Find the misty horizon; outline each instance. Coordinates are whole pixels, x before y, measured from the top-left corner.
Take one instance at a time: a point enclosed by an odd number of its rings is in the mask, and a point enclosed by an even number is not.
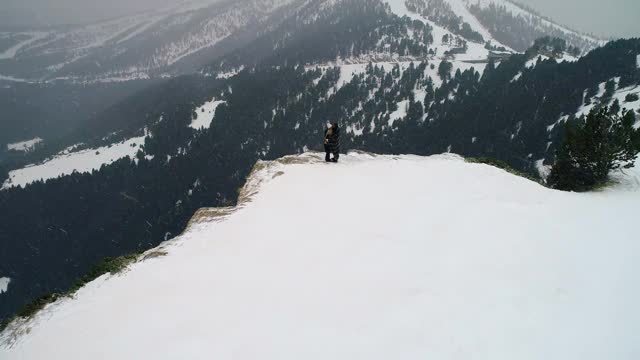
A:
[[[96,0],[5,0],[0,6],[0,28],[56,27],[61,26],[86,25],[124,16],[133,15],[171,6],[190,0],[177,1],[173,0],[112,0],[108,2],[103,2]],[[599,0],[568,0],[564,1],[550,0],[519,0],[515,2],[521,3],[562,25],[567,26],[577,31],[595,35],[602,38],[635,37],[640,37],[640,25],[636,15],[640,13],[640,2],[632,0],[615,0],[605,3]],[[221,0],[197,0],[203,3],[213,3]]]

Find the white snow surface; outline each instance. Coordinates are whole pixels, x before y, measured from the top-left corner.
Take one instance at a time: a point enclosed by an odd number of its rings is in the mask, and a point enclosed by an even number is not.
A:
[[[30,140],[9,144],[7,144],[7,149],[9,150],[25,152],[31,151],[35,146],[36,145],[42,142],[42,138],[37,137]]]
[[[360,127],[359,124],[355,124],[351,125],[348,125],[346,128],[346,132],[355,136],[362,136],[364,132],[364,127]],[[297,125],[296,129],[299,127],[298,124]]]
[[[625,99],[627,95],[631,94],[635,94],[640,96],[640,85],[633,85],[628,87],[622,88],[618,88],[610,100],[610,104],[617,100],[622,108],[624,108],[635,111],[637,116],[640,111],[640,100],[635,101],[631,102],[626,102]],[[636,129],[640,125],[640,121],[636,125]]]
[[[63,151],[52,158],[42,163],[27,166],[27,167],[11,171],[8,178],[3,185],[2,189],[19,186],[24,187],[34,181],[51,179],[77,172],[81,173],[99,169],[104,164],[109,164],[119,159],[129,156],[133,158],[144,143],[146,136],[141,136],[108,146],[92,149],[87,149],[75,152]]]
[[[510,82],[512,83],[517,81],[521,78],[523,74],[521,70],[520,72],[519,72],[514,76]]]
[[[368,64],[362,63],[360,64],[348,64],[340,65],[340,76],[337,82],[337,90],[338,90],[347,84],[351,82],[354,77],[359,74],[362,74],[366,72],[366,68]],[[382,66],[387,71],[388,71],[384,64],[378,64],[378,66]]]
[[[551,58],[545,55],[536,55],[536,56],[529,60],[525,63],[525,68],[530,68],[534,67],[539,63],[537,62],[549,60]]]
[[[575,116],[577,118],[584,115],[585,116],[589,114],[596,106],[600,102],[600,98],[602,98],[605,92],[605,88],[606,82],[599,83],[599,88],[597,94],[591,98],[591,102],[589,105],[585,105],[584,102],[581,104],[576,113]],[[585,89],[583,93],[583,98],[586,98],[588,91]]]
[[[390,114],[390,117],[388,122],[388,126],[391,127],[396,120],[400,120],[406,117],[409,104],[409,100],[403,100],[405,101],[398,102],[397,105],[398,109]]]
[[[544,163],[545,159],[540,159],[535,162],[535,166],[538,173],[541,178],[546,181],[551,172],[552,166],[550,165],[544,165]]]
[[[540,62],[546,61],[552,58],[546,55],[537,54],[525,63],[525,68],[530,69],[538,65],[539,61]],[[557,63],[568,62],[575,62],[580,59],[569,54],[565,53],[560,56],[554,59]],[[521,71],[512,81],[519,79],[522,74]]]
[[[183,235],[163,245],[166,256],[138,262],[122,275],[102,277],[79,291],[74,298],[57,302],[23,325],[30,328],[14,341],[0,346],[1,359],[248,359],[533,359],[565,360],[640,359],[640,284],[638,280],[640,247],[635,226],[640,200],[640,171],[629,170],[615,187],[600,192],[583,194],[557,192],[488,165],[466,163],[454,154],[427,157],[409,156],[374,156],[350,153],[337,164],[324,164],[320,154],[306,154],[281,162],[273,162],[249,178],[252,197],[228,216],[194,223]]]
[[[208,129],[212,122],[215,115],[215,111],[220,104],[225,103],[225,101],[215,100],[215,98],[208,102],[207,102],[195,110],[196,116],[191,122],[190,127],[196,129]]]
[[[21,83],[28,83],[31,82],[25,79],[8,76],[0,74],[0,81],[16,82]]]
[[[575,115],[577,117],[588,115],[597,105],[608,106],[612,105],[617,100],[622,108],[634,111],[636,114],[640,113],[640,101],[627,102],[626,99],[627,95],[632,94],[640,95],[640,85],[632,85],[621,89],[619,86],[620,77],[610,79],[616,82],[616,89],[610,99],[604,99],[606,82],[599,83],[599,88],[597,94],[591,98],[591,103],[588,105],[581,104]],[[638,120],[634,126],[636,129],[640,128],[640,120]],[[585,90],[583,97],[587,96],[587,90]]]
[[[466,3],[469,0],[448,0],[449,5],[450,5],[453,12],[458,16],[462,17],[463,21],[468,23],[473,30],[481,34],[485,41],[489,40],[496,41],[493,36],[468,9]]]
[[[3,277],[1,278],[0,279],[0,294],[2,294],[8,291],[8,287],[11,281],[11,279],[7,277]]]
[[[398,16],[401,17],[407,16],[413,20],[419,20],[424,21],[424,18],[420,15],[413,12],[409,11],[405,4],[405,0],[383,0],[388,4],[391,11]]]

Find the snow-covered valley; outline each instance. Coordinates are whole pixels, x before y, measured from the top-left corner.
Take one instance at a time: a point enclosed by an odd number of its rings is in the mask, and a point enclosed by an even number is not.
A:
[[[640,171],[634,168],[616,176],[617,184],[600,192],[581,194],[557,192],[488,165],[471,164],[452,154],[428,157],[408,156],[376,156],[350,152],[339,164],[323,164],[320,154],[310,153],[259,164],[243,189],[237,209],[204,209],[197,213],[185,233],[143,256],[147,258],[120,275],[102,277],[80,290],[75,297],[50,305],[35,318],[9,327],[3,336],[0,359],[62,358],[67,359],[153,358],[158,359],[325,359],[329,358],[406,359],[635,359],[639,357],[640,289],[636,282],[640,249],[634,227],[640,196]]]

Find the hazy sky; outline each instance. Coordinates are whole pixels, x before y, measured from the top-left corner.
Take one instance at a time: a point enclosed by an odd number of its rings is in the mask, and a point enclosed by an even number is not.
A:
[[[90,23],[132,13],[142,12],[160,6],[164,6],[178,1],[172,0],[0,0],[0,25],[56,25],[67,24]]]
[[[577,30],[603,36],[622,37],[640,37],[640,0],[519,0],[518,2],[528,5],[544,15],[549,16],[561,24],[565,24]]]
[[[20,25],[47,24],[52,25],[74,23],[88,23],[125,14],[141,11],[178,2],[178,0],[0,0],[0,25]],[[568,25],[578,30],[604,36],[640,37],[640,0],[518,0],[561,23]]]

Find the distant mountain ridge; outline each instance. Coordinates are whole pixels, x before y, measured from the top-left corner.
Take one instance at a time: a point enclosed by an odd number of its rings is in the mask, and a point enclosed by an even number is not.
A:
[[[245,0],[241,1],[223,1],[211,4],[201,3],[187,3],[161,10],[112,20],[91,25],[59,30],[7,33],[0,34],[0,74],[9,80],[40,81],[65,80],[83,82],[90,81],[119,81],[167,76],[197,71],[199,64],[196,55],[216,56],[206,51],[215,48],[221,54],[227,46],[232,47],[242,43],[242,38],[265,30],[271,23],[276,22],[280,11],[284,11],[295,0]]]
[[[35,82],[60,80],[74,82],[110,82],[173,76],[181,74],[197,72],[213,58],[219,58],[247,44],[296,16],[296,10],[310,5],[321,9],[335,5],[343,0],[252,0],[232,1],[226,0],[210,4],[205,2],[186,2],[168,8],[111,20],[92,25],[28,31],[0,32],[0,80]],[[487,42],[519,51],[525,51],[536,38],[547,35],[563,38],[569,43],[586,51],[600,44],[599,40],[570,30],[505,0],[388,0],[391,10],[404,9],[407,15],[418,16],[467,40],[483,44]]]

